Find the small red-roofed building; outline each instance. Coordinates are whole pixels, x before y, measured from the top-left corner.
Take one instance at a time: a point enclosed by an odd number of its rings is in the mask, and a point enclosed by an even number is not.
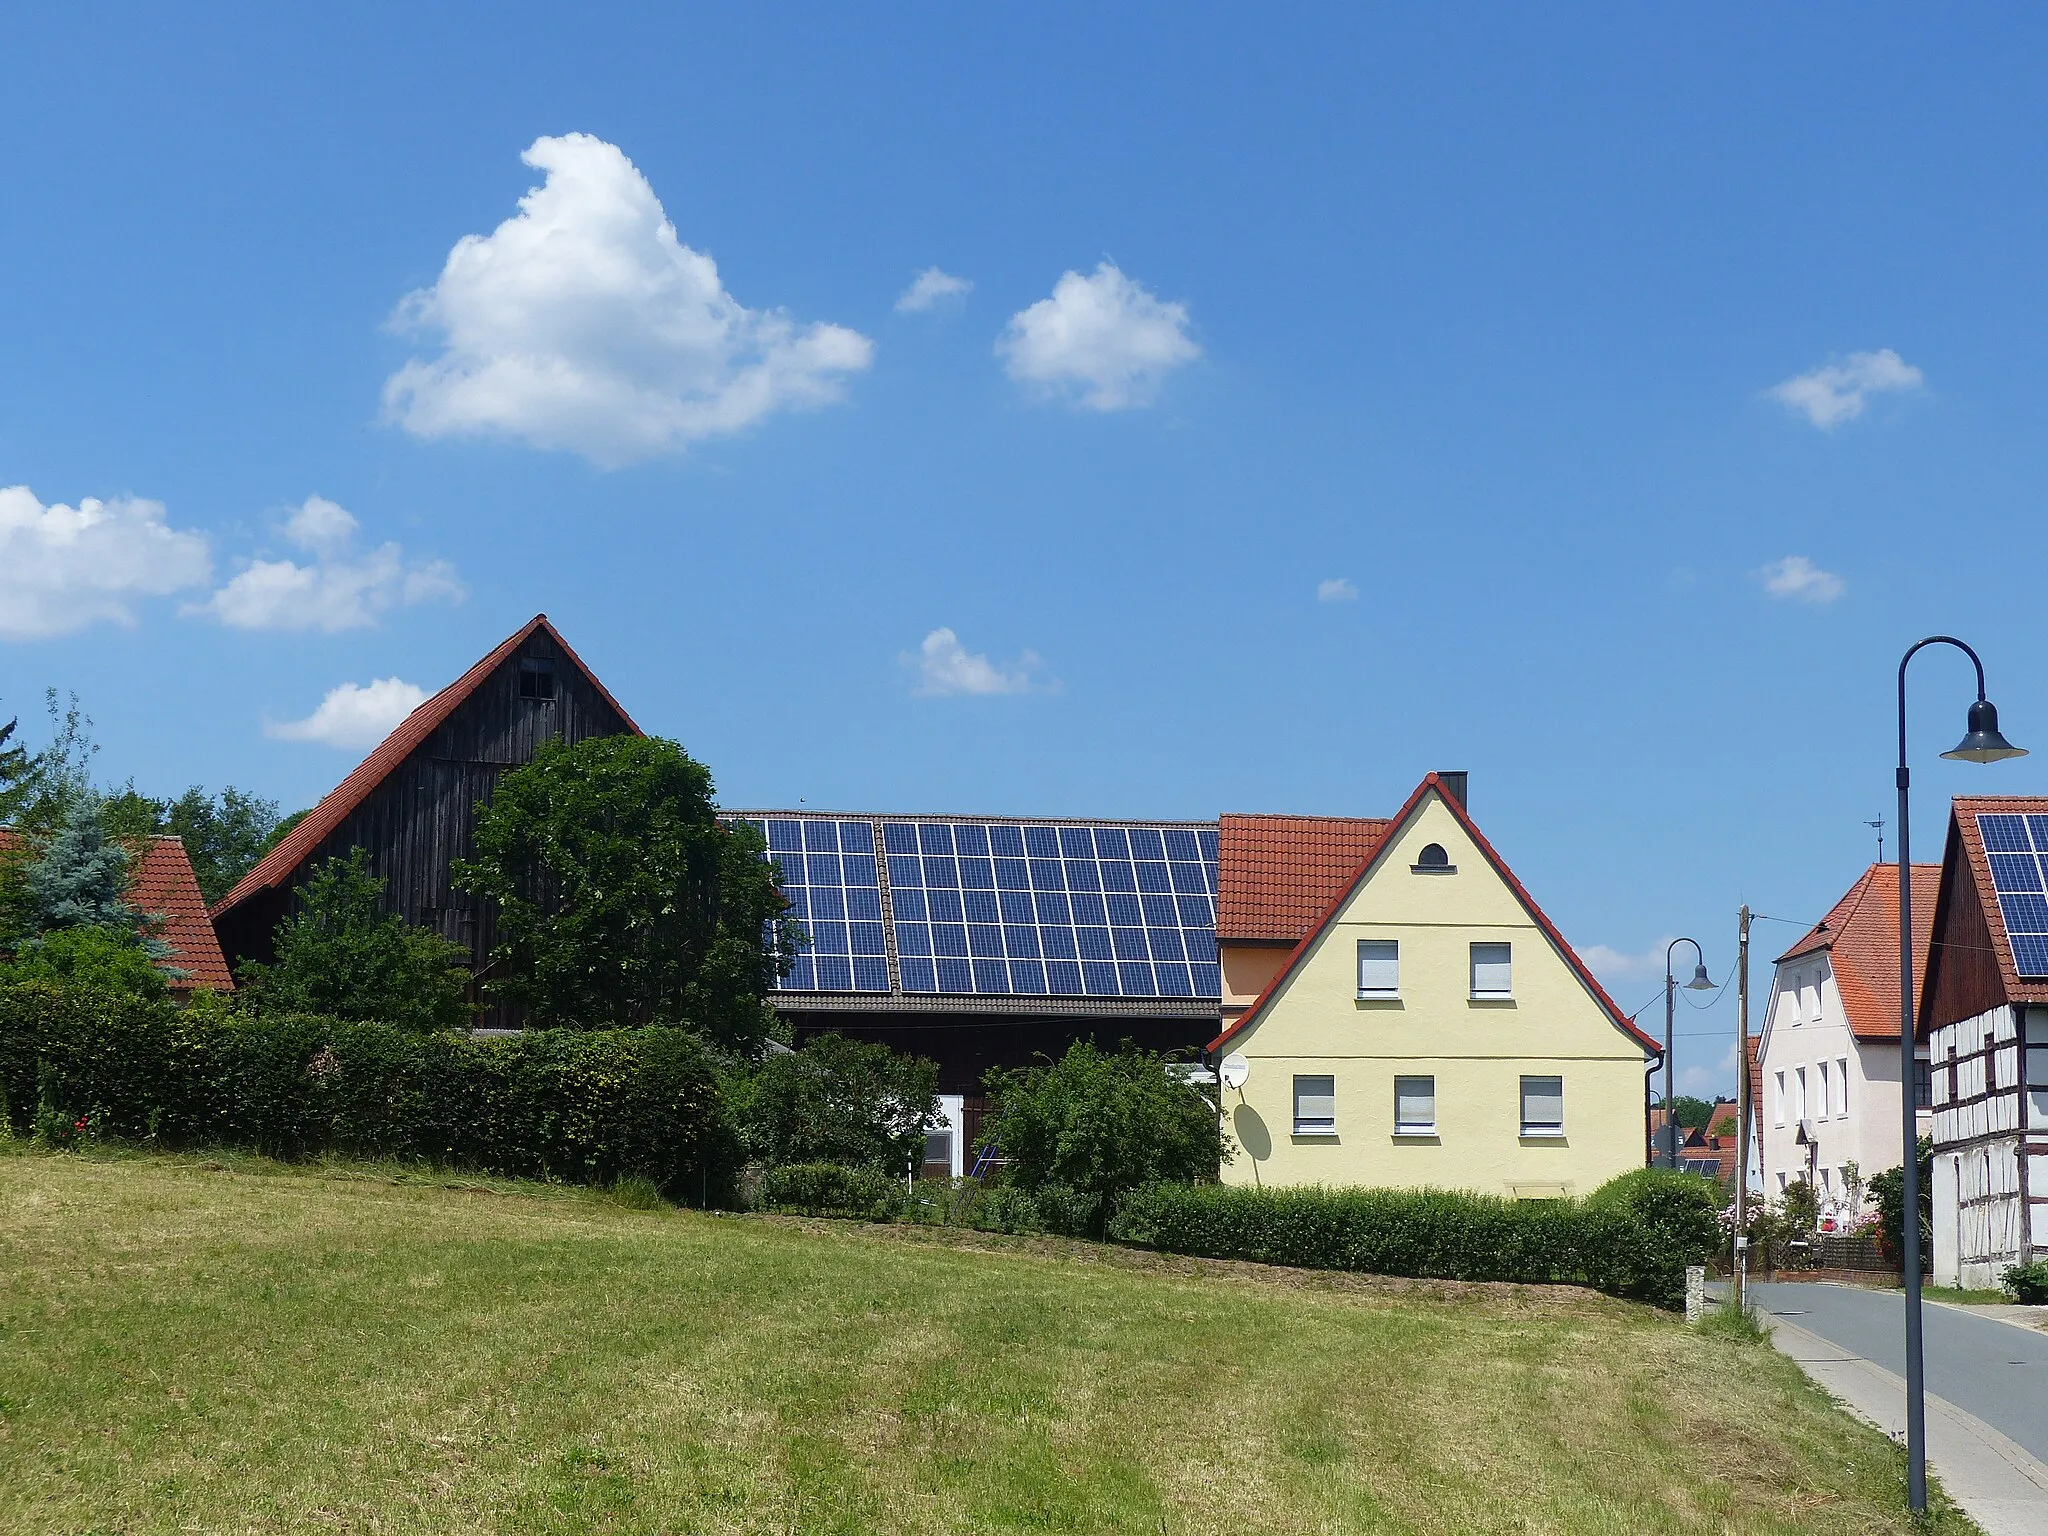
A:
[[[1378,823],[1296,818],[1224,818],[1219,855],[1219,949],[1241,946],[1240,988],[1261,964],[1268,979],[1209,1047],[1221,1077],[1226,1123],[1239,1150],[1221,1174],[1228,1184],[1455,1188],[1538,1200],[1582,1195],[1645,1161],[1644,1075],[1660,1048],[1622,1013],[1470,818],[1465,774],[1429,774],[1394,817]],[[1257,945],[1277,949],[1294,935],[1278,962],[1257,956]],[[1302,865],[1289,875],[1290,849]]]
[[[179,837],[158,834],[130,850],[128,902],[149,919],[149,931],[169,947],[170,953],[157,961],[173,994],[184,998],[196,990],[230,991],[234,980],[215,936],[193,867]],[[22,849],[21,833],[0,828],[0,850]]]
[[[1896,865],[1879,863],[1867,867],[1822,920],[1777,958],[1754,1075],[1762,1121],[1760,1166],[1766,1194],[1774,1198],[1804,1177],[1816,1191],[1822,1219],[1850,1225],[1869,1209],[1868,1180],[1901,1162],[1898,878]],[[1924,976],[1927,937],[1933,925],[1940,866],[1914,865],[1912,891],[1916,982]],[[1924,1072],[1914,1074],[1921,1103],[1925,1096]]]

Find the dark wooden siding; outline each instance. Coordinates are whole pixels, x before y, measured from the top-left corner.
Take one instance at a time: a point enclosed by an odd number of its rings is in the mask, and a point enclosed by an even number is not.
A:
[[[1974,875],[1952,826],[1944,860],[1931,939],[1920,1029],[1921,1033],[1982,1014],[2008,1002],[1989,926]]]
[[[495,911],[452,884],[454,862],[472,855],[476,805],[490,801],[501,775],[530,761],[541,742],[559,737],[571,741],[624,733],[630,728],[587,675],[568,660],[545,632],[537,632],[509,657],[301,863],[272,900],[246,902],[247,916],[237,913],[236,938],[241,954],[269,959],[274,924],[296,908],[296,888],[316,864],[363,846],[373,871],[385,881],[388,906],[409,922],[428,928],[470,949],[473,971],[484,971],[495,936]],[[538,658],[553,663],[556,695],[547,701],[520,697],[521,660]],[[514,1022],[505,1009],[493,1009],[481,1022],[498,1025]]]

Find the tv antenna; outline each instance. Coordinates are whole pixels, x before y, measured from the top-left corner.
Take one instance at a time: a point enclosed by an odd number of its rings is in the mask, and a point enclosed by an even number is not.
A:
[[[1882,864],[1884,857],[1884,839],[1883,830],[1886,824],[1883,818],[1872,820],[1866,820],[1864,824],[1877,832],[1877,862]]]

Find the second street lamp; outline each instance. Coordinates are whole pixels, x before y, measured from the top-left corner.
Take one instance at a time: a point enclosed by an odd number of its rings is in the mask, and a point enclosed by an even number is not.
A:
[[[1697,962],[1693,978],[1685,984],[1687,990],[1706,991],[1715,989],[1704,967],[1703,953],[1695,940],[1682,936],[1667,944],[1667,964],[1665,982],[1666,1016],[1664,1067],[1664,1113],[1663,1139],[1667,1166],[1676,1170],[1679,1164],[1679,1146],[1673,1104],[1673,1066],[1675,982],[1671,966],[1673,952],[1678,943],[1690,944],[1694,949]]]
[[[1897,871],[1900,929],[1900,1071],[1902,1134],[1902,1252],[1906,1299],[1906,1391],[1909,1504],[1915,1515],[1926,1512],[1924,1393],[1918,1159],[1913,940],[1910,885],[1909,772],[1907,761],[1906,671],[1913,656],[1928,645],[1945,644],[1961,650],[1974,662],[1978,696],[1968,711],[1966,736],[1943,758],[1986,763],[2027,755],[2026,750],[2012,745],[1999,732],[1996,709],[1986,698],[1983,666],[1973,648],[1950,636],[1931,636],[1913,645],[1903,656],[1898,668]]]

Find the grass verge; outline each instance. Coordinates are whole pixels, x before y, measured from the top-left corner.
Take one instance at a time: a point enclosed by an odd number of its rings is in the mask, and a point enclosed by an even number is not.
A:
[[[579,1190],[340,1165],[287,1169],[257,1158],[0,1155],[0,1529],[15,1531],[345,1531],[1118,1532],[1908,1532],[1892,1444],[1846,1417],[1770,1349],[1585,1292],[1304,1275],[1030,1239],[694,1214]],[[1945,1511],[1932,1530],[1973,1529]]]

